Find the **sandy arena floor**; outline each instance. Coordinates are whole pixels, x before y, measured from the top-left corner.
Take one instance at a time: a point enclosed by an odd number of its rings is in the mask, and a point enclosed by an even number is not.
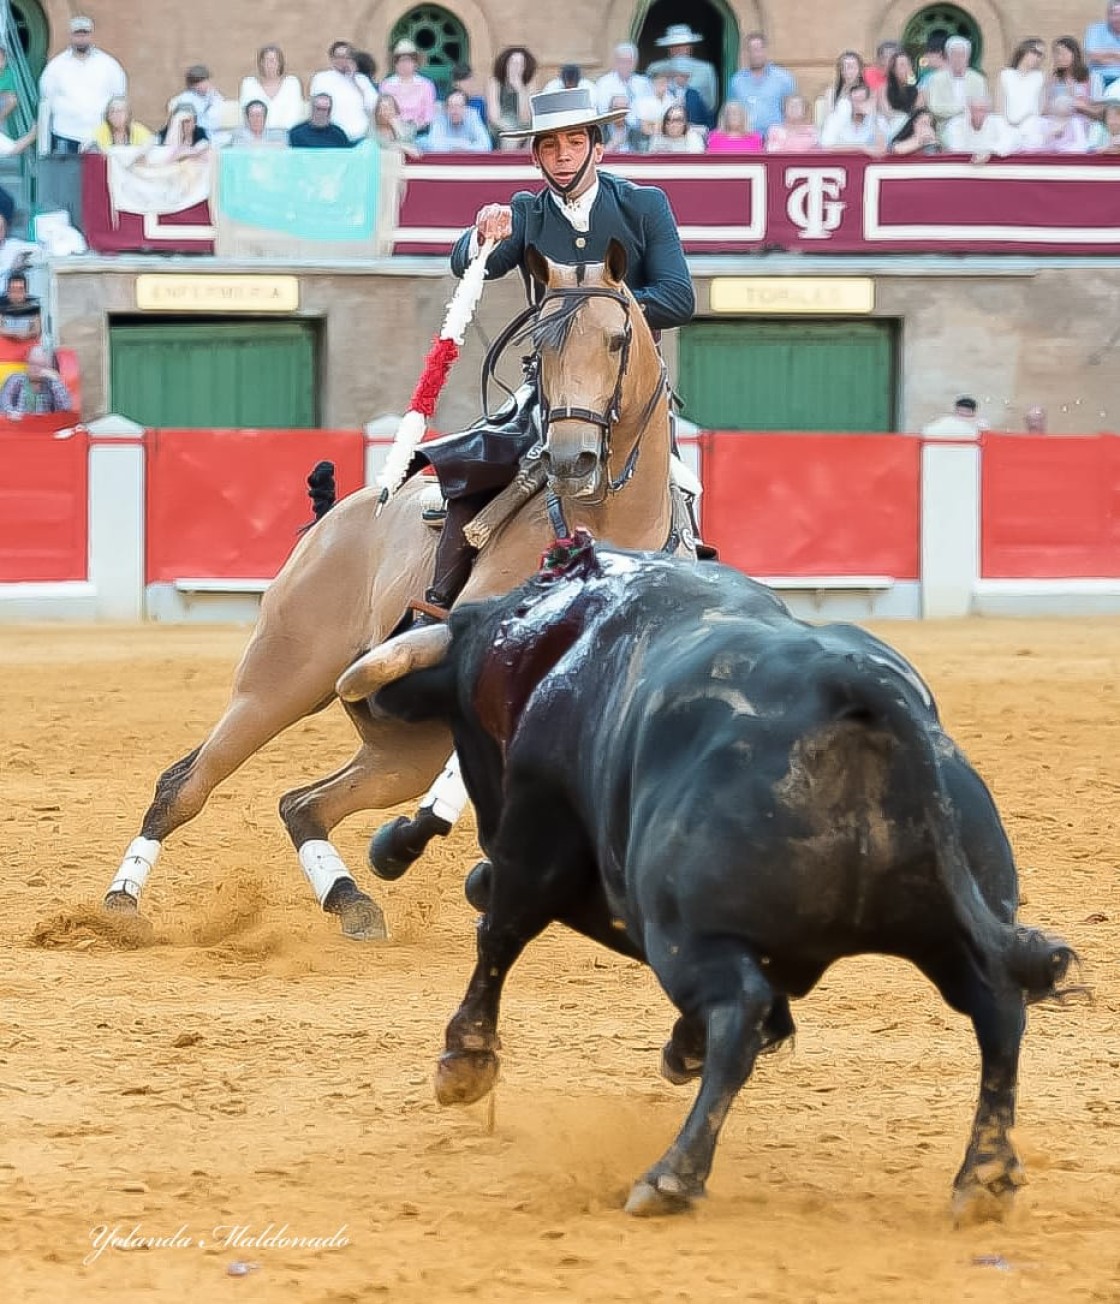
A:
[[[1018,1140],[1031,1180],[1009,1225],[952,1230],[947,1207],[977,1094],[977,1056],[970,1030],[903,964],[870,958],[841,966],[799,1007],[796,1050],[765,1059],[730,1118],[705,1205],[680,1221],[640,1222],[620,1212],[627,1188],[677,1129],[691,1096],[658,1078],[658,1054],[673,1016],[648,972],[557,931],[533,947],[510,979],[504,1024],[504,1074],[494,1110],[441,1111],[431,1098],[430,1071],[472,962],[472,917],[459,884],[475,853],[472,835],[462,831],[408,879],[379,888],[396,940],[383,948],[347,944],[314,905],[274,811],[280,792],[332,768],[352,750],[348,725],[337,708],[296,728],[256,758],[167,846],[145,900],[156,944],[129,951],[83,921],[82,907],[99,899],[165,765],[198,742],[221,708],[245,630],[156,627],[0,630],[5,911],[0,922],[0,1292],[7,1301],[254,1300],[485,1300],[1082,1301],[1120,1300],[1120,919],[1115,840],[1120,793],[1120,621],[893,625],[884,630],[933,682],[949,727],[993,786],[1021,862],[1026,920],[1060,932],[1082,952],[1094,1005],[1032,1012],[1023,1063]],[[180,1239],[176,1247],[91,1252],[95,1228]],[[319,1250],[236,1244],[286,1226],[286,1235],[349,1241]],[[360,867],[372,818],[350,820],[336,836],[343,853]]]

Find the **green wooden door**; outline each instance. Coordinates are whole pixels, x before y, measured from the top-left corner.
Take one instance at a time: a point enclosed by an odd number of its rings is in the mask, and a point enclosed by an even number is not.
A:
[[[293,320],[277,321],[245,320],[220,322],[144,321],[113,322],[110,329],[110,409],[147,427],[217,427],[314,428],[318,423],[315,324]]]
[[[683,416],[706,429],[888,432],[895,428],[895,324],[887,320],[749,320],[696,321],[680,331],[678,387],[684,403]]]

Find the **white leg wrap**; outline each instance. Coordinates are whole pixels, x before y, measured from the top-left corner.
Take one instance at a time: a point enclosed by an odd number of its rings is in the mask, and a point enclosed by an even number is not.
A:
[[[159,856],[161,849],[160,841],[137,836],[130,844],[109,888],[108,893],[123,891],[138,899]]]
[[[420,803],[420,810],[430,809],[435,815],[453,825],[457,822],[469,800],[466,790],[460,775],[460,766],[457,754],[453,753],[445,767]]]
[[[305,874],[321,906],[333,887],[341,878],[353,878],[336,848],[327,840],[308,840],[299,848],[298,857]]]

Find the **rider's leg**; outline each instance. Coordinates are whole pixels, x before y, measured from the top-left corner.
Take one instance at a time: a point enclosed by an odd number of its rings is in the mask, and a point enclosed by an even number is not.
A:
[[[425,603],[446,615],[469,579],[477,551],[467,541],[463,530],[493,495],[487,494],[474,494],[450,500],[436,551],[432,583],[425,594]]]

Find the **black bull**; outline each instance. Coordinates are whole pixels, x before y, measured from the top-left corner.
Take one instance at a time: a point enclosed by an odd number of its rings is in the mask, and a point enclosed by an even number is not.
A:
[[[980,1096],[968,1148],[953,1189],[957,1210],[997,1215],[1023,1178],[1011,1138],[1025,1001],[1052,996],[1074,957],[1070,949],[1014,922],[1019,890],[1011,849],[987,787],[942,729],[929,691],[903,657],[867,633],[845,624],[813,628],[795,619],[769,590],[728,569],[588,548],[557,576],[536,578],[504,597],[455,611],[448,631],[429,629],[377,678],[356,666],[340,686],[345,697],[377,688],[376,707],[409,720],[444,718],[452,727],[489,862],[474,873],[472,900],[485,912],[478,926],[478,962],[462,1005],[448,1027],[436,1088],[444,1103],[478,1100],[496,1081],[499,999],[506,975],[525,945],[555,920],[650,965],[680,1014],[661,1065],[675,1083],[700,1075],[699,1095],[676,1141],[634,1187],[627,1209],[644,1213],[682,1209],[704,1191],[721,1125],[761,1050],[793,1034],[788,998],[806,995],[833,961],[855,954],[884,952],[915,963],[953,1008],[971,1018],[982,1056]]]

